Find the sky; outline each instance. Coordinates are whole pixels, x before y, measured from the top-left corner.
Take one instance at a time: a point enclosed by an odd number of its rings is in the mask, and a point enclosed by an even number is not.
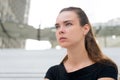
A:
[[[38,28],[39,25],[41,25],[41,28],[49,27],[53,27],[55,23],[56,18],[60,10],[65,7],[74,6],[82,8],[86,13],[91,23],[107,22],[107,21],[115,18],[120,17],[120,9],[119,11],[120,5],[119,6],[120,0],[31,0],[30,7],[29,17],[28,24],[34,26],[32,27]]]

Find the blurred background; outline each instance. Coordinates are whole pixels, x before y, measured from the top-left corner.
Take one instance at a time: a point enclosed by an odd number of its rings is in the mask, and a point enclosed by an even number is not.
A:
[[[74,6],[81,7],[86,13],[92,25],[96,40],[103,52],[115,61],[118,66],[119,69],[120,67],[120,13],[119,9],[120,5],[119,6],[120,1],[118,0],[50,0],[52,1],[46,0],[0,0],[0,80],[43,80],[43,78],[48,68],[53,65],[57,64],[61,63],[59,62],[63,59],[66,50],[60,47],[56,40],[55,35],[55,29],[54,24],[57,16],[60,10],[65,7]]]

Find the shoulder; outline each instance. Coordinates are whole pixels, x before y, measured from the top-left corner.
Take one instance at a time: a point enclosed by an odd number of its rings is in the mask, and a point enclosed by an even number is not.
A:
[[[55,77],[58,73],[58,66],[60,65],[55,65],[53,66],[52,66],[48,69],[46,73],[45,78],[52,80],[54,80]]]
[[[98,63],[98,66],[100,71],[104,71],[105,73],[106,70],[115,71],[117,74],[118,71],[117,66],[109,64],[103,63]]]
[[[118,72],[118,68],[116,64],[112,61],[108,60],[103,60],[100,62],[98,62],[98,66],[99,65],[101,69],[110,69],[108,68],[113,69],[117,72]]]
[[[55,66],[51,66],[48,70],[49,71],[55,71],[58,67],[60,65],[53,65]]]
[[[104,63],[98,63],[98,70],[99,68],[98,74],[98,78],[102,78],[106,77],[115,78],[113,79],[117,80],[118,72],[117,66],[115,64],[111,63],[106,63],[102,62]]]
[[[53,65],[55,66],[51,66],[48,70],[46,74],[52,74],[57,72],[58,68],[59,65]]]

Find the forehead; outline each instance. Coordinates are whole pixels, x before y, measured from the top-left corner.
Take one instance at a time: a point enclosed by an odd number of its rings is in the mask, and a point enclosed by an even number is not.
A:
[[[78,19],[78,15],[73,11],[64,11],[60,13],[57,17],[56,22],[69,20],[77,20]]]

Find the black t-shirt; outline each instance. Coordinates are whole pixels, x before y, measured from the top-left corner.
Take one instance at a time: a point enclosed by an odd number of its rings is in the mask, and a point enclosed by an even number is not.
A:
[[[100,63],[96,63],[91,65],[75,71],[73,72],[67,73],[67,72],[63,64],[62,62],[62,64],[53,66],[50,68],[48,70],[46,74],[45,78],[48,78],[50,80],[98,80],[100,78],[107,77],[112,78],[116,80],[117,80],[118,72],[116,68],[116,67],[109,65],[102,64]]]

